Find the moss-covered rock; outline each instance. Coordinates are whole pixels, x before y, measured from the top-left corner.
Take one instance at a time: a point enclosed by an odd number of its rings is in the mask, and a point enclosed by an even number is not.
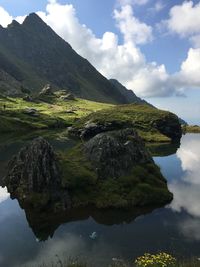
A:
[[[179,140],[182,135],[182,130],[179,121],[178,117],[174,114],[170,112],[160,110],[147,105],[135,104],[125,105],[115,106],[109,109],[103,110],[96,112],[92,113],[76,122],[70,130],[70,134],[74,136],[78,136],[82,138],[87,139],[92,137],[99,133],[114,130],[129,128],[131,127],[138,131],[138,133],[142,136],[145,141],[151,141],[168,142],[172,140]]]
[[[70,202],[67,190],[62,190],[62,183],[60,170],[57,157],[51,145],[43,138],[40,137],[33,140],[33,142],[26,146],[21,149],[17,155],[13,157],[8,166],[8,172],[6,176],[3,180],[3,185],[6,186],[12,197],[17,197],[22,201],[31,203],[35,207],[46,207],[50,203],[56,204],[59,202],[63,209],[66,209],[70,207]]]
[[[72,200],[72,206],[76,207],[92,205],[98,208],[124,208],[136,206],[163,205],[171,201],[172,195],[168,190],[166,181],[160,171],[147,151],[143,142],[136,132],[131,129],[108,132],[99,134],[88,141],[75,147],[69,153],[60,155],[60,162],[62,162],[63,178],[63,186],[67,187]]]
[[[172,195],[168,190],[166,181],[146,149],[142,140],[132,128],[123,130],[101,133],[85,143],[79,143],[69,151],[61,153],[57,156],[47,141],[42,138],[37,138],[29,145],[21,149],[17,156],[13,158],[9,165],[9,170],[4,182],[13,198],[18,198],[23,207],[28,204],[36,209],[46,209],[47,207],[53,211],[61,209],[67,209],[93,206],[97,208],[122,208],[154,206],[159,206],[167,203],[171,201]]]

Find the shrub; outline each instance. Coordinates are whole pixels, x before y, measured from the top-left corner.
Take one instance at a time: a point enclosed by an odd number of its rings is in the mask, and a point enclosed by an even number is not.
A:
[[[153,255],[153,254],[146,253],[142,256],[137,258],[135,261],[136,266],[139,267],[175,267],[176,263],[176,259],[172,256],[169,254],[163,252],[158,254]]]

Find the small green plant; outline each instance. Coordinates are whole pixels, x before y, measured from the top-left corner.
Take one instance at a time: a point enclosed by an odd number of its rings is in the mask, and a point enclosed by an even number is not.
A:
[[[163,253],[153,254],[145,253],[143,256],[139,257],[135,260],[135,265],[138,267],[175,267],[176,263],[176,259],[172,256],[169,254],[162,252]]]

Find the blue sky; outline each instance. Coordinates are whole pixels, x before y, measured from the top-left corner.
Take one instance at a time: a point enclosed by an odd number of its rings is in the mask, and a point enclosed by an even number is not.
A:
[[[71,44],[78,53],[85,57],[103,74],[109,78],[119,78],[120,81],[138,94],[157,106],[166,109],[174,111],[180,116],[192,123],[200,123],[200,79],[197,74],[200,73],[200,67],[197,61],[200,57],[200,23],[198,16],[200,17],[200,8],[199,1],[161,0],[106,0],[102,1],[94,0],[57,0],[57,7],[62,9],[66,8],[61,21],[58,14],[57,21],[52,22],[53,14],[56,14],[56,5],[51,2],[51,11],[46,11],[47,0],[0,0],[0,6],[14,18],[19,16],[23,16],[33,12],[44,11],[42,15],[45,21],[60,35]],[[69,31],[70,27],[74,27],[74,36]],[[106,35],[106,41],[103,38],[105,32],[113,33]],[[82,35],[82,39],[77,37],[80,31]],[[111,56],[108,49],[113,50],[113,55]],[[71,3],[74,9],[67,8]],[[62,30],[59,31],[59,22],[62,26]],[[91,44],[95,43],[95,47],[91,49]],[[194,45],[193,38],[198,39]],[[127,59],[129,55],[133,57],[131,60]],[[85,28],[81,27],[83,23],[87,26]],[[122,45],[123,53],[119,52]],[[100,49],[101,54],[94,50]],[[196,22],[194,25],[195,16],[197,16]],[[68,15],[70,23],[66,20]],[[113,71],[109,70],[115,66]],[[177,9],[173,8],[177,5]],[[164,65],[164,69],[160,66]],[[184,16],[187,17],[184,21]],[[142,37],[139,35],[143,33]],[[119,57],[122,56],[123,60]]]

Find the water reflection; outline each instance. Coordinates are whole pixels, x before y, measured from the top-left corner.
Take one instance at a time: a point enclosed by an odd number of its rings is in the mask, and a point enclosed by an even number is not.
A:
[[[4,188],[0,187],[0,203],[4,201],[10,197],[10,194],[8,193],[6,188]]]
[[[126,210],[101,210],[93,208],[75,209],[68,211],[56,213],[54,211],[53,213],[51,208],[48,210],[39,211],[31,207],[27,207],[21,206],[25,211],[27,221],[34,234],[39,241],[46,241],[49,237],[52,238],[55,232],[60,225],[71,222],[89,220],[87,219],[91,218],[98,224],[110,226],[114,225],[127,224],[132,222],[137,217],[149,213],[155,209],[155,207],[141,208],[137,208]]]
[[[170,190],[174,193],[174,199],[170,207],[174,210],[179,212],[183,209],[187,211],[190,215],[200,217],[200,135],[188,135],[183,138],[181,148],[177,152],[177,157],[180,159],[183,172],[181,178],[177,177],[172,181],[169,185]]]
[[[90,262],[92,266],[102,267],[107,266],[112,262],[112,258],[120,258],[133,261],[134,258],[147,252],[154,253],[161,251],[165,251],[172,254],[177,257],[200,257],[200,193],[200,169],[200,135],[185,135],[182,140],[180,149],[176,152],[172,149],[164,148],[165,152],[162,152],[155,160],[161,167],[162,172],[167,179],[171,190],[174,194],[174,199],[170,207],[158,209],[151,212],[151,210],[144,211],[115,212],[111,211],[103,212],[91,209],[83,211],[78,210],[65,214],[54,214],[46,212],[40,213],[27,207],[20,208],[16,200],[7,199],[6,191],[0,191],[0,196],[6,201],[0,202],[0,266],[9,267],[35,266],[39,263],[56,261],[56,253],[60,258],[73,257],[80,257]],[[5,163],[15,152],[20,146],[13,144],[6,147],[0,155],[0,171],[5,165]],[[97,232],[97,237],[94,241],[89,237],[93,231]],[[156,151],[162,150],[162,148],[157,147]],[[47,240],[44,242],[38,242],[38,240]]]
[[[155,157],[165,157],[176,153],[178,148],[180,147],[180,143],[179,142],[177,143],[151,143],[147,145],[147,147],[154,158]]]

